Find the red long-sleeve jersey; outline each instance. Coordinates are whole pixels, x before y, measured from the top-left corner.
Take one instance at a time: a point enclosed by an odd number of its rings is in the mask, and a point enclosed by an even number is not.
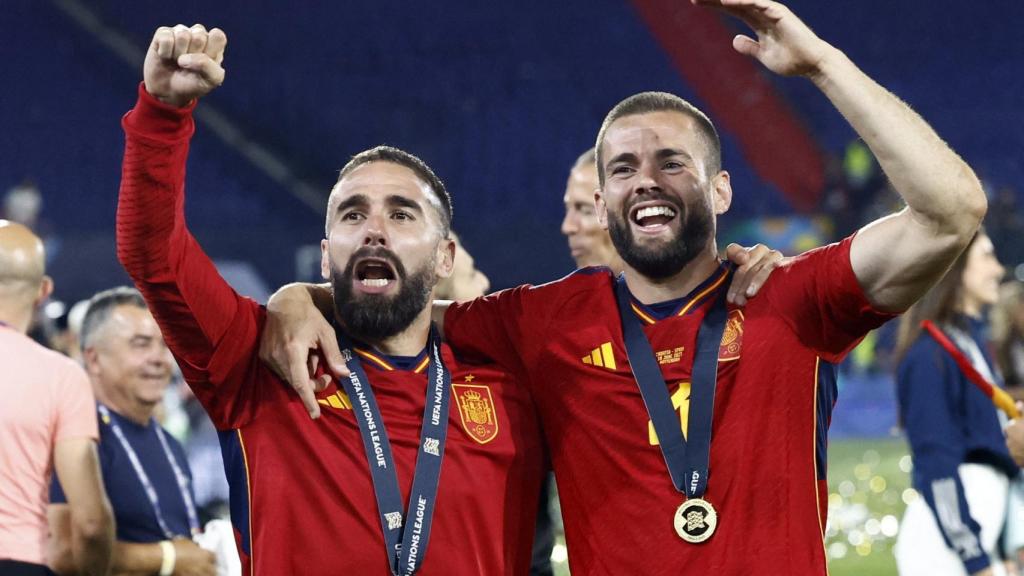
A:
[[[685,497],[675,490],[627,358],[611,272],[602,268],[584,269],[561,280],[537,287],[523,286],[449,308],[445,322],[446,337],[459,353],[483,355],[514,371],[531,388],[545,432],[559,490],[572,574],[671,576],[683,574],[798,576],[827,574],[823,537],[826,512],[825,437],[836,392],[836,365],[866,332],[892,316],[875,311],[865,298],[850,265],[850,240],[806,253],[774,272],[757,297],[741,308],[731,306],[719,353],[706,499],[718,509],[717,532],[705,543],[691,544],[680,539],[673,528],[674,513]],[[633,312],[641,319],[685,433],[688,423],[690,381],[698,328],[717,294],[728,287],[724,264],[685,298],[651,307],[633,301]]]
[[[117,216],[118,256],[150,307],[186,379],[219,430],[231,492],[231,515],[245,574],[387,574],[389,570],[371,478],[351,403],[335,382],[319,395],[323,417],[311,421],[297,395],[258,361],[257,350],[266,310],[233,292],[185,226],[184,209],[185,163],[193,130],[192,107],[173,108],[156,101],[140,85],[138,104],[123,118],[126,146]],[[445,345],[442,353],[453,377],[448,439],[442,466],[432,532],[420,573],[426,575],[525,574],[528,570],[543,457],[539,431],[527,390],[498,367],[460,363]],[[391,440],[400,487],[407,503],[417,451],[426,390],[425,361],[404,369],[369,349],[360,351]]]

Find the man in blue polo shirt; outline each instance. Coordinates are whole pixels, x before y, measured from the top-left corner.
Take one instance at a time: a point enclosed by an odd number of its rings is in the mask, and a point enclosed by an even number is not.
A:
[[[92,298],[83,322],[81,341],[84,362],[96,395],[100,432],[99,456],[105,485],[116,519],[116,540],[112,557],[112,573],[213,576],[217,573],[214,555],[195,544],[192,538],[199,530],[189,467],[182,446],[155,421],[153,413],[169,384],[172,372],[172,359],[155,322],[140,294],[134,289],[123,287],[101,292]],[[59,481],[56,477],[51,491],[50,524],[53,536],[51,568],[60,573],[67,573],[70,557],[69,511]]]

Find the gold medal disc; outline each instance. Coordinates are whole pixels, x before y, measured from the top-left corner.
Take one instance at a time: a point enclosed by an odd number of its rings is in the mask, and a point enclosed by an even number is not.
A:
[[[677,508],[674,517],[674,527],[679,537],[688,543],[701,543],[707,541],[715,532],[717,525],[717,513],[710,503],[700,498],[692,498],[687,500]]]

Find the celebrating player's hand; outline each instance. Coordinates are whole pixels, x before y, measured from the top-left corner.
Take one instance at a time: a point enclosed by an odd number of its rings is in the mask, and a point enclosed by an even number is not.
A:
[[[216,556],[211,552],[200,547],[191,540],[180,538],[172,542],[175,549],[175,566],[173,576],[217,576]]]
[[[734,48],[740,53],[754,57],[775,73],[788,76],[797,75],[812,75],[819,71],[821,63],[829,51],[829,45],[822,40],[784,5],[770,0],[691,0],[694,4],[715,7],[743,21],[756,33],[757,40],[745,35],[737,35],[733,41]]]
[[[185,106],[194,99],[204,96],[223,83],[225,72],[221,66],[227,41],[226,35],[218,27],[208,31],[202,24],[195,24],[190,28],[179,24],[173,28],[165,27],[158,28],[154,35],[146,56],[144,66],[144,81],[147,92],[164,103],[179,107]]]
[[[291,285],[283,288],[273,295],[267,305],[268,312],[266,324],[260,343],[259,357],[279,377],[289,383],[299,396],[311,417],[315,419],[321,414],[315,395],[327,387],[333,377],[348,377],[348,370],[341,355],[333,327],[314,306],[306,289],[301,285]],[[322,374],[317,374],[322,356],[324,360]]]
[[[728,302],[741,306],[745,305],[748,299],[754,297],[771,274],[773,270],[782,264],[785,260],[781,252],[769,248],[763,244],[758,244],[751,248],[745,248],[732,242],[726,249],[726,258],[738,266],[734,274],[728,290],[727,297]]]

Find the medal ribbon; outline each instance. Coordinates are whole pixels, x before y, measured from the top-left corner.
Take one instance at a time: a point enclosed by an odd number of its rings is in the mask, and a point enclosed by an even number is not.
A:
[[[442,359],[440,347],[441,339],[432,325],[428,344],[431,356],[427,379],[427,392],[419,445],[408,508],[403,505],[390,442],[373,392],[366,373],[348,337],[339,332],[338,336],[343,355],[350,370],[349,378],[340,380],[346,393],[355,404],[353,412],[359,427],[372,478],[391,574],[398,576],[414,575],[422,563],[428,543],[447,434],[451,376]],[[408,516],[411,511],[414,519],[410,522]]]
[[[153,508],[158,523],[166,538],[171,540],[181,536],[173,533],[169,528],[164,518],[157,493],[150,479],[142,466],[137,454],[126,438],[122,429],[116,419],[112,418],[108,408],[102,404],[98,404],[97,408],[104,422],[109,423],[112,431],[126,453],[134,471],[142,486]],[[153,424],[166,457],[174,473],[176,482],[185,505],[189,525],[192,535],[198,534],[200,530],[196,508],[191,496],[188,477],[181,468],[171,450],[160,425],[154,422]]]
[[[711,307],[702,320],[697,339],[697,347],[691,377],[691,392],[688,416],[688,441],[683,435],[668,392],[668,388],[640,320],[630,308],[630,294],[623,275],[617,280],[616,295],[629,363],[658,438],[662,453],[674,486],[689,498],[700,498],[707,489],[712,422],[719,349],[727,318],[725,298],[727,290],[720,287]]]
[[[924,320],[921,325],[940,345],[954,360],[966,377],[988,397],[992,400],[993,404],[1011,419],[1016,419],[1021,416],[1012,397],[1002,389],[988,381],[973,365],[971,361],[957,347],[934,323],[928,320]]]

